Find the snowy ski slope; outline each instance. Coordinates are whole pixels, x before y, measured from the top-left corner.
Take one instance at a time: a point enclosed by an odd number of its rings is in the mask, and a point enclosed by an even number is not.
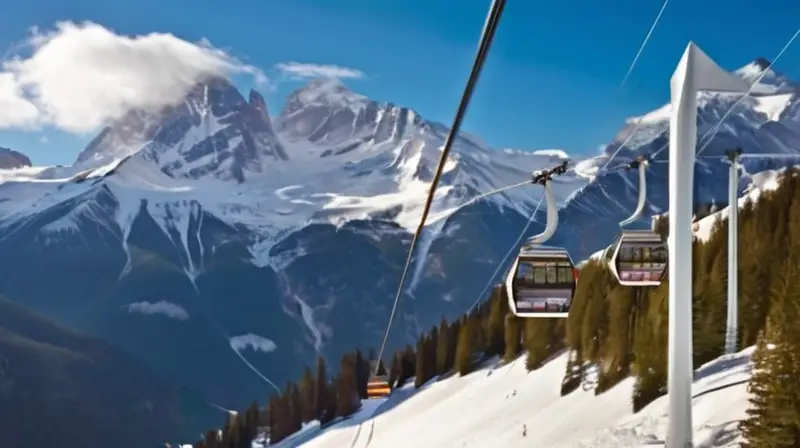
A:
[[[410,385],[398,390],[384,403],[364,402],[364,408],[351,418],[320,431],[318,425],[312,424],[275,446],[279,448],[366,448],[404,448],[532,447],[619,448],[663,445],[667,419],[667,396],[659,398],[637,414],[632,414],[630,400],[635,379],[629,378],[599,396],[579,389],[564,397],[559,397],[559,390],[568,357],[564,353],[536,371],[527,373],[524,366],[526,354],[506,366],[493,361],[486,367],[464,377],[453,377],[430,383],[417,391]],[[754,348],[749,348],[733,356],[719,358],[697,369],[693,391],[695,447],[738,447],[737,423],[746,416],[747,398],[747,382],[751,375],[750,357]],[[527,425],[527,435],[523,436],[523,425]]]

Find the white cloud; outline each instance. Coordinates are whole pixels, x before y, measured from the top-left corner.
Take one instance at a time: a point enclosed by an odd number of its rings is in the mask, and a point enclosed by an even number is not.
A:
[[[39,138],[39,142],[45,144],[49,143],[49,138],[47,136],[43,135]]]
[[[94,131],[109,120],[117,118],[133,108],[152,110],[180,102],[192,86],[208,77],[241,74],[252,76],[258,84],[266,82],[266,77],[259,69],[245,64],[221,50],[214,48],[205,40],[195,43],[185,41],[171,34],[153,33],[131,37],[119,35],[95,23],[60,22],[49,33],[33,29],[24,47],[31,50],[29,55],[6,58],[0,65],[0,128],[33,128],[44,125],[52,125],[69,132],[82,133]]]
[[[359,70],[352,68],[334,65],[315,64],[294,62],[276,64],[275,68],[284,74],[294,79],[323,78],[332,78],[339,79],[352,78],[359,79],[365,77],[365,73]]]
[[[8,73],[0,72],[0,128],[7,127],[27,128],[32,126],[36,121],[39,114],[35,105],[23,97],[22,91],[12,74]]]
[[[128,311],[131,312],[146,314],[161,314],[174,319],[185,320],[189,318],[188,311],[179,305],[165,301],[160,301],[155,303],[147,302],[140,302],[132,303],[127,306]]]
[[[253,348],[253,350],[268,353],[274,351],[277,347],[275,343],[271,340],[249,332],[248,334],[240,335],[229,338],[230,345],[235,351],[239,352],[245,349],[249,346]]]

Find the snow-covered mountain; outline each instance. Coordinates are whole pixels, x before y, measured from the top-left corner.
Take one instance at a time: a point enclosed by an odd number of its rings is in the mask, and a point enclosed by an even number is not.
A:
[[[6,148],[0,147],[0,169],[13,169],[32,166],[29,158],[20,152]]]
[[[163,371],[206,393],[221,406],[240,406],[265,392],[259,371],[278,384],[297,373],[318,351],[334,359],[345,350],[380,343],[402,265],[448,129],[425,119],[411,109],[371,100],[334,81],[315,81],[290,95],[281,114],[273,120],[261,95],[251,91],[247,99],[226,80],[212,79],[191,90],[183,104],[153,114],[134,111],[103,130],[69,167],[27,167],[0,173],[0,281],[0,293],[123,346]],[[475,301],[537,203],[542,192],[534,187],[522,187],[469,203],[478,194],[529,179],[530,171],[554,165],[568,156],[561,151],[494,150],[475,136],[462,134],[449,157],[389,346],[398,347],[442,317],[459,315]],[[580,260],[609,243],[617,231],[617,225],[636,205],[634,173],[597,170],[608,156],[578,162],[576,171],[553,181],[561,207],[560,229],[554,238]],[[713,155],[736,143],[750,152],[790,153],[800,140],[800,109],[796,86],[773,72],[763,78],[764,87],[729,118],[704,154]],[[646,114],[635,137],[611,165],[616,166],[642,152],[651,154],[667,143],[668,107]],[[726,166],[705,159],[698,166],[698,198],[726,197]],[[737,97],[716,93],[700,100],[700,133],[710,128]],[[650,212],[660,212],[666,207],[666,164],[656,162],[649,172]],[[612,154],[639,119],[632,120],[605,150]],[[758,60],[736,72],[748,78],[763,64]],[[762,169],[779,162],[757,161]],[[528,231],[532,234],[542,230],[538,223]]]

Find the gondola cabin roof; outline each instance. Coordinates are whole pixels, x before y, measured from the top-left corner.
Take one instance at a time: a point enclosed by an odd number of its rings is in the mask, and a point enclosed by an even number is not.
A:
[[[566,260],[572,262],[571,258],[566,250],[561,248],[545,247],[533,247],[529,246],[527,247],[523,246],[520,251],[519,256],[520,258],[533,259],[562,260]]]
[[[631,243],[638,242],[648,243],[653,242],[657,242],[664,243],[660,235],[651,230],[622,230],[618,235],[615,241],[614,246],[618,245],[620,241],[624,240]]]

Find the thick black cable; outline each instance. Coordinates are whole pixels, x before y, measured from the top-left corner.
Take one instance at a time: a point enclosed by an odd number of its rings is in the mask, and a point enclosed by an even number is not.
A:
[[[407,257],[384,336],[378,355],[377,360],[381,360],[383,355],[398,304],[403,291],[403,287],[418,239],[421,234],[432,204],[435,192],[451,149],[469,105],[471,98],[490,48],[506,2],[505,0],[493,0],[491,7],[482,32],[480,41],[473,64],[472,69],[461,97],[460,103],[443,148],[435,174],[432,180],[419,225],[414,235]],[[380,362],[376,362],[374,375],[378,374]]]

